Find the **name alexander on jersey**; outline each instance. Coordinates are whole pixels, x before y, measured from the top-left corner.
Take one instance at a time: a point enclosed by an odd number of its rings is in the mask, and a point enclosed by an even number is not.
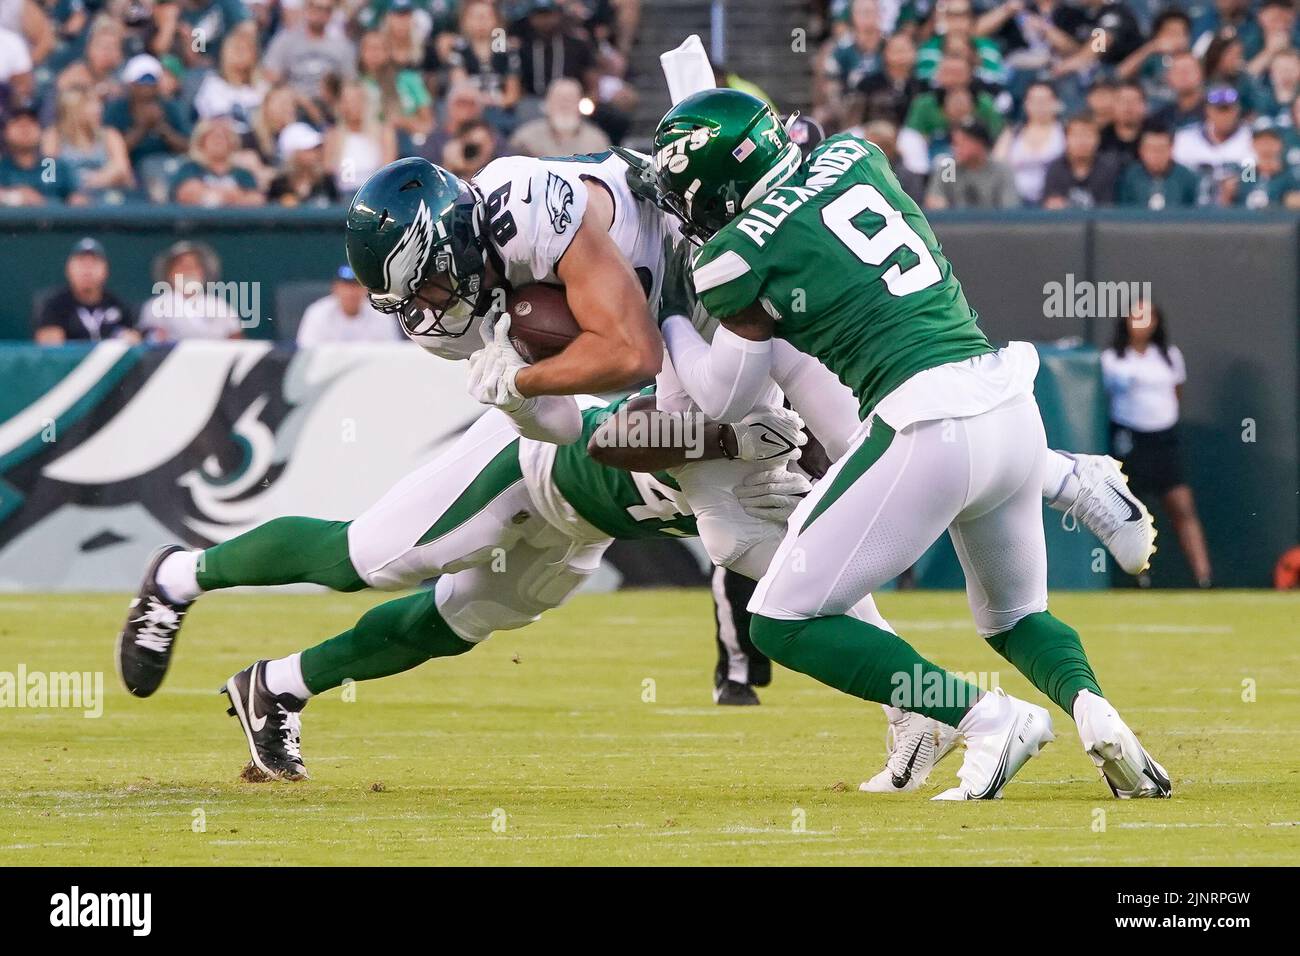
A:
[[[816,154],[809,166],[809,172],[803,185],[778,187],[742,214],[735,224],[736,229],[743,233],[757,246],[761,248],[782,222],[805,203],[836,183],[857,161],[870,155],[870,150],[878,147],[861,140],[847,138],[829,144]]]

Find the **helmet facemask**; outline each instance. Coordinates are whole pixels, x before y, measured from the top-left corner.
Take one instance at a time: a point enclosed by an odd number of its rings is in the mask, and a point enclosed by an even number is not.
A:
[[[369,292],[369,300],[377,311],[397,315],[409,336],[460,337],[472,327],[474,320],[487,313],[492,299],[486,287],[484,246],[481,236],[483,199],[473,184],[466,184],[452,208],[435,220],[431,216],[423,227],[419,220],[408,228],[413,242],[427,241],[418,230],[427,229],[431,246],[420,277],[407,283],[407,294]],[[393,255],[400,255],[400,243]]]

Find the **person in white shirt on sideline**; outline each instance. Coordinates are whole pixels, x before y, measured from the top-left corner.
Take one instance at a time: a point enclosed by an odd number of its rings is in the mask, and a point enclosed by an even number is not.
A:
[[[323,344],[342,342],[396,342],[405,340],[393,316],[380,313],[369,305],[364,289],[357,281],[351,268],[343,264],[335,273],[330,294],[314,302],[305,310],[297,332],[296,342],[299,347],[310,347]]]
[[[1151,302],[1138,302],[1117,324],[1112,346],[1100,356],[1104,382],[1109,398],[1113,455],[1124,461],[1132,491],[1145,500],[1158,496],[1172,521],[1178,540],[1199,586],[1209,587],[1213,578],[1205,538],[1191,491],[1182,474],[1178,425],[1182,390],[1187,374],[1182,352],[1168,342],[1168,325],[1161,311]]]
[[[193,339],[242,339],[243,327],[238,299],[232,300],[231,295],[240,296],[240,286],[249,287],[249,283],[219,283],[220,262],[214,251],[203,243],[180,241],[170,247],[156,267],[154,296],[142,305],[137,328],[149,343],[162,343]]]

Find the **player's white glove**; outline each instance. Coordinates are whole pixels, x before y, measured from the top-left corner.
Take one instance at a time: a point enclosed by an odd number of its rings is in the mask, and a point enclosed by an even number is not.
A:
[[[731,442],[724,436],[724,448],[732,458],[745,461],[770,461],[778,459],[798,459],[799,447],[807,443],[807,439],[802,418],[792,410],[781,407],[763,405],[738,422],[723,427],[730,430]]]
[[[472,397],[484,404],[495,406],[508,413],[518,411],[527,402],[514,385],[518,372],[528,364],[518,355],[508,337],[510,318],[506,315],[498,319],[493,330],[493,336],[484,348],[473,353],[469,359],[468,391]]]
[[[812,488],[811,482],[801,474],[781,468],[751,474],[734,490],[737,499],[748,515],[780,523],[785,522],[801,500]]]

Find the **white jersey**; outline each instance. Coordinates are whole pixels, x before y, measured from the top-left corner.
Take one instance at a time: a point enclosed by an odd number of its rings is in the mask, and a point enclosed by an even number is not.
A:
[[[473,180],[486,200],[486,240],[510,287],[539,283],[561,284],[556,269],[583,220],[591,188],[605,188],[613,201],[614,217],[608,233],[635,271],[653,308],[661,288],[664,269],[664,239],[679,236],[675,221],[646,200],[637,199],[626,182],[627,164],[612,151],[582,156],[542,159],[518,156],[491,161]],[[491,314],[475,334],[474,329],[460,337],[438,340],[420,339],[422,345],[442,357],[462,360],[484,345],[484,328],[492,322]]]

